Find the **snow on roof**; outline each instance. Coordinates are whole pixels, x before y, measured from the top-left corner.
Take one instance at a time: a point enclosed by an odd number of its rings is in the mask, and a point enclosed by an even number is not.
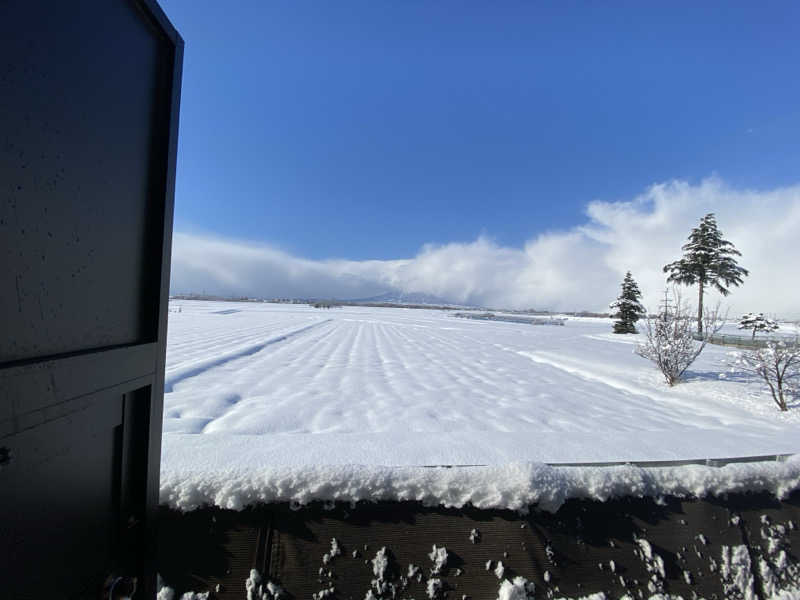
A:
[[[652,467],[623,466],[607,467],[554,467],[539,463],[518,463],[495,466],[450,468],[392,467],[349,465],[306,466],[264,468],[257,472],[233,468],[223,471],[205,470],[200,466],[192,471],[161,469],[161,502],[176,509],[191,510],[207,505],[238,510],[256,503],[289,502],[303,504],[316,500],[347,502],[393,500],[414,500],[430,506],[462,507],[466,505],[488,509],[510,509],[526,512],[531,505],[546,511],[555,511],[567,500],[573,498],[604,500],[622,496],[655,497],[670,495],[681,497],[699,497],[749,491],[769,491],[781,499],[800,486],[800,454],[781,462],[729,464],[723,467],[698,466]]]

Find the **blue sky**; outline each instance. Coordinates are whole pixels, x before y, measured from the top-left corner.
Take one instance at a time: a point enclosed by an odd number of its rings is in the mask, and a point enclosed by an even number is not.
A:
[[[502,246],[518,248],[542,232],[567,229],[584,221],[588,202],[629,200],[654,183],[677,179],[696,184],[714,174],[734,188],[768,189],[800,181],[800,3],[755,3],[399,2],[297,2],[162,0],[162,7],[186,40],[175,218],[175,230],[264,243],[303,258],[392,259],[415,256],[425,243],[471,242],[482,234]]]

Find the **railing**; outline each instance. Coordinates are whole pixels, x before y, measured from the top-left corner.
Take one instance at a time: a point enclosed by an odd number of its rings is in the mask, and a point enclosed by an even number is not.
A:
[[[647,461],[622,461],[606,462],[564,463],[546,463],[550,466],[565,467],[601,467],[624,466],[651,467],[665,467],[695,465],[717,467],[721,467],[731,464],[763,462],[784,462],[794,454],[783,454],[722,458],[692,459],[675,460]]]
[[[747,348],[760,348],[765,347],[770,342],[777,342],[781,341],[790,345],[796,345],[800,344],[800,338],[787,336],[779,337],[757,337],[753,338],[752,335],[720,334],[711,336],[708,343],[719,345],[740,347]],[[694,339],[699,341],[703,339],[702,334],[694,333],[693,335]]]
[[[566,462],[544,463],[549,466],[556,467],[602,467],[633,466],[645,468],[685,466],[693,465],[715,467],[721,467],[731,464],[771,462],[784,462],[795,454],[791,453],[723,458],[709,458],[666,460],[622,461],[590,462]],[[487,467],[489,464],[457,464],[451,465],[437,464],[421,465],[426,468],[453,468],[476,467]]]

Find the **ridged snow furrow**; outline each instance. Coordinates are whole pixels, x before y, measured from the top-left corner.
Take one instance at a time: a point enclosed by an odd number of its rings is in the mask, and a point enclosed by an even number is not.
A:
[[[698,458],[798,451],[796,429],[800,421],[800,409],[780,415],[757,382],[738,377],[721,378],[727,348],[708,347],[682,383],[669,389],[651,364],[631,351],[638,336],[624,336],[626,343],[615,343],[608,320],[575,320],[558,327],[454,319],[447,311],[354,307],[320,310],[305,306],[250,303],[174,302],[182,311],[170,313],[164,425],[165,433],[214,434],[208,444],[225,444],[221,436],[230,434],[264,436],[253,448],[268,448],[276,464],[313,455],[315,460],[372,464],[497,464],[506,460],[561,462]],[[273,455],[278,445],[286,454]]]

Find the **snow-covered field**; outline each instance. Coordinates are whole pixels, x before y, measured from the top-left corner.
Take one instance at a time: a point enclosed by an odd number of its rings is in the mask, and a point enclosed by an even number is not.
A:
[[[480,479],[469,485],[497,486],[497,494],[503,495],[503,477],[529,477],[530,463],[665,460],[800,452],[800,407],[796,401],[788,413],[780,413],[760,383],[728,371],[724,358],[733,349],[709,345],[682,384],[669,389],[653,365],[633,353],[637,336],[611,335],[611,320],[571,318],[564,327],[456,319],[447,311],[392,308],[346,307],[327,310],[300,305],[182,301],[172,301],[169,321],[162,470],[162,500],[185,507],[203,501],[235,504],[243,498],[299,499],[338,497],[332,482],[341,476],[350,481],[356,472],[376,479],[359,493],[425,465],[486,465],[487,472],[506,473],[491,482]],[[250,486],[231,501],[231,486]],[[300,472],[314,479],[313,485],[299,485]],[[410,485],[407,498],[427,494]],[[799,464],[791,461],[787,467],[796,477]]]

